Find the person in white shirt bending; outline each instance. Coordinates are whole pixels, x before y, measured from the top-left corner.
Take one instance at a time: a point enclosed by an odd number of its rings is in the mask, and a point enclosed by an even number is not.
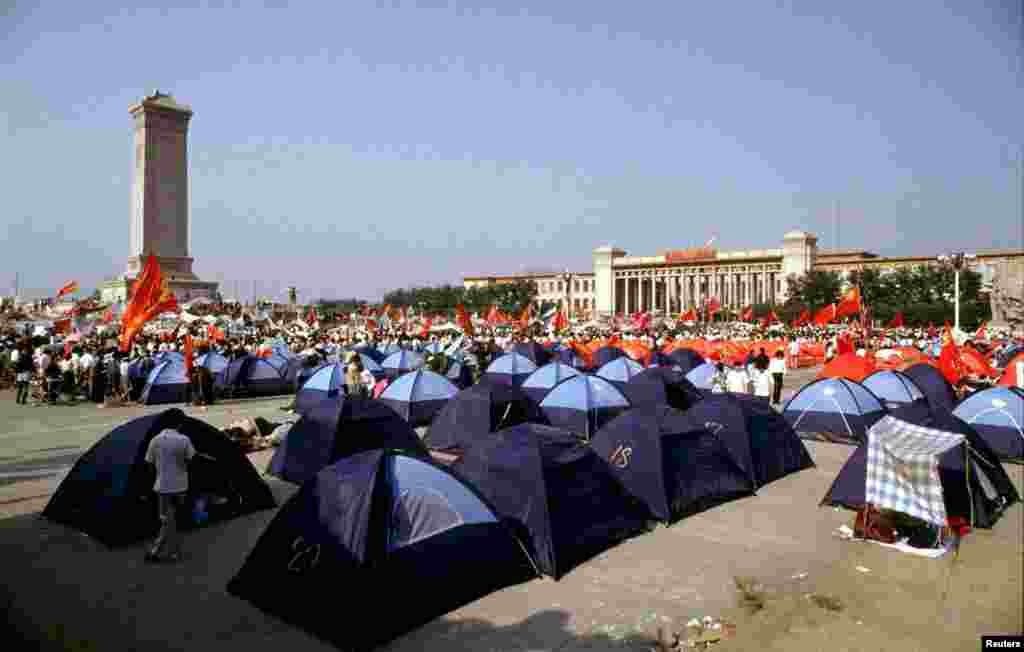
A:
[[[183,414],[179,414],[176,422],[172,422],[150,441],[145,457],[146,462],[154,465],[156,469],[156,481],[153,489],[157,493],[159,514],[161,525],[159,533],[151,549],[145,556],[146,562],[179,561],[181,553],[181,541],[176,522],[177,510],[183,507],[189,487],[188,464],[197,454],[212,460],[209,456],[198,454],[189,438],[177,430],[182,426]]]

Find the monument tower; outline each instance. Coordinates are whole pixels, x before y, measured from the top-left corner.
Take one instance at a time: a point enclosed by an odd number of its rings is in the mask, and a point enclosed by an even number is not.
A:
[[[179,303],[200,297],[209,297],[216,293],[218,284],[199,280],[192,270],[193,259],[190,255],[190,225],[187,135],[192,112],[189,107],[179,104],[169,95],[155,91],[129,109],[134,121],[135,160],[132,189],[129,231],[129,257],[125,275],[105,284],[101,289],[104,301],[124,300],[130,291],[131,284],[142,270],[149,255],[156,256],[169,287],[176,295]]]

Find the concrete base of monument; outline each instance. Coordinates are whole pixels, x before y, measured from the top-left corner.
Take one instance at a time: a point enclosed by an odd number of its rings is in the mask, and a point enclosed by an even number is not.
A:
[[[213,298],[217,294],[219,285],[217,282],[201,281],[193,276],[192,278],[169,278],[168,287],[174,292],[179,303],[183,303],[200,297]],[[106,281],[99,288],[101,295],[101,302],[110,303],[127,300],[132,285],[135,279],[125,278],[119,278]]]

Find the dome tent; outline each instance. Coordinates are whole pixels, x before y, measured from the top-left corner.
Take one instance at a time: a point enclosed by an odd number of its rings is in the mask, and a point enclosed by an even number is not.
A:
[[[446,378],[434,372],[421,369],[403,375],[387,386],[380,395],[379,399],[415,427],[429,424],[436,414],[459,390]]]
[[[231,360],[223,373],[224,377],[224,392],[229,396],[261,396],[280,395],[288,393],[288,385],[284,377],[275,367],[262,358],[251,355],[245,355]]]
[[[782,414],[796,432],[837,434],[856,443],[864,441],[867,430],[885,415],[886,409],[879,399],[862,385],[845,378],[825,378],[813,382],[800,389],[786,404]]]
[[[524,342],[515,345],[512,351],[527,358],[533,362],[535,366],[540,367],[548,363],[552,359],[552,354],[537,342]]]
[[[711,381],[716,373],[716,365],[709,362],[704,362],[685,373],[686,379],[699,389],[704,390],[711,390]]]
[[[466,449],[479,438],[503,428],[507,428],[529,421],[540,422],[544,418],[536,406],[518,387],[485,381],[457,393],[435,416],[424,439],[424,443],[431,448],[438,450]]]
[[[195,527],[191,514],[191,505],[200,494],[214,494],[228,499],[221,506],[211,502],[209,513],[210,522],[225,520],[244,514],[277,506],[273,494],[236,444],[220,431],[205,422],[185,416],[178,408],[133,419],[111,431],[80,457],[56,490],[42,514],[45,518],[73,527],[110,546],[131,544],[155,535],[159,527],[156,496],[153,492],[156,469],[143,459],[153,437],[172,425],[191,440],[197,452],[210,456],[213,461],[200,458],[190,464],[187,508],[179,512],[179,525],[186,529]]]
[[[493,504],[497,514],[511,522],[529,547],[542,573],[558,579],[580,563],[643,529],[647,520],[647,510],[617,483],[607,466],[590,447],[582,445],[576,437],[563,430],[537,424],[522,424],[478,439],[453,467],[453,472],[473,483]]]
[[[518,353],[506,353],[493,360],[486,369],[484,377],[494,382],[519,385],[531,374],[537,370],[537,365],[530,359]]]
[[[179,363],[172,359],[166,359],[156,364],[149,374],[139,399],[140,403],[147,405],[154,405],[174,403],[183,403],[187,401],[190,385],[183,362]]]
[[[630,407],[628,399],[608,381],[595,376],[581,375],[569,379],[554,387],[540,404],[541,410],[552,425],[563,428],[587,439],[608,421]]]
[[[425,358],[421,355],[412,351],[398,350],[389,354],[380,364],[384,374],[389,378],[393,379],[403,374],[422,368],[425,363]]]
[[[671,522],[729,500],[753,494],[756,488],[752,475],[750,457],[742,415],[736,406],[733,410],[733,427],[723,432],[668,406],[644,406],[626,412],[606,424],[594,437],[591,446],[600,457],[608,462],[617,479],[629,492],[643,502],[654,517],[663,522]]]
[[[879,370],[866,377],[862,384],[878,398],[889,408],[896,408],[920,400],[926,400],[923,393],[913,380],[898,370]]]
[[[623,356],[610,361],[600,367],[595,373],[598,376],[613,383],[616,387],[620,388],[633,377],[644,371],[644,366],[627,356]]]
[[[306,413],[291,428],[267,466],[267,473],[288,482],[301,484],[316,475],[319,471],[340,459],[368,450],[379,449],[397,449],[423,456],[428,454],[419,437],[410,425],[389,407],[378,400],[359,397],[340,396],[337,400],[321,402]]]
[[[632,406],[653,404],[668,405],[680,410],[685,410],[704,397],[704,392],[687,380],[683,374],[671,367],[651,367],[632,377],[621,389]]]
[[[704,358],[697,352],[691,349],[685,348],[676,348],[666,355],[680,367],[684,374],[701,365],[705,362]]]
[[[931,406],[949,411],[953,410],[957,402],[957,398],[953,388],[939,370],[930,364],[920,363],[909,366],[902,372],[913,381],[925,396]]]
[[[323,401],[335,399],[345,393],[344,386],[344,365],[335,363],[321,366],[304,382],[296,395],[294,411],[299,414],[304,414]]]
[[[998,456],[1004,459],[1024,460],[1024,391],[1014,387],[997,386],[978,391],[963,399],[953,410],[953,414],[973,427]]]
[[[532,401],[539,404],[552,388],[565,380],[581,375],[576,369],[560,362],[551,362],[539,368],[522,381],[520,388]]]
[[[238,573],[226,586],[229,593],[344,649],[362,651],[375,648],[457,608],[503,588],[524,582],[538,575],[531,559],[495,512],[474,489],[449,472],[431,462],[395,452],[375,450],[345,458],[317,473],[284,505],[261,536]],[[323,598],[339,590],[356,597],[341,609]]]

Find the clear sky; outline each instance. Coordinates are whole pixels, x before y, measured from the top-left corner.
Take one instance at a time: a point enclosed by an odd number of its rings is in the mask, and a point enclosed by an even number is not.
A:
[[[460,281],[460,276],[544,267],[590,270],[592,248],[611,243],[639,256],[704,243],[714,235],[722,249],[779,247],[784,232],[795,227],[814,231],[825,248],[833,246],[833,207],[839,202],[841,246],[892,254],[934,254],[958,248],[1020,247],[1023,229],[1015,162],[1022,141],[1021,4],[1018,0],[700,1],[361,2],[253,3],[46,2],[13,0],[0,5],[0,225],[0,291],[5,294],[19,271],[22,286],[50,291],[75,278],[86,288],[123,271],[128,239],[132,131],[128,107],[156,87],[195,109],[190,139],[192,250],[198,273],[250,296],[297,284],[308,295],[379,297],[387,288]]]

